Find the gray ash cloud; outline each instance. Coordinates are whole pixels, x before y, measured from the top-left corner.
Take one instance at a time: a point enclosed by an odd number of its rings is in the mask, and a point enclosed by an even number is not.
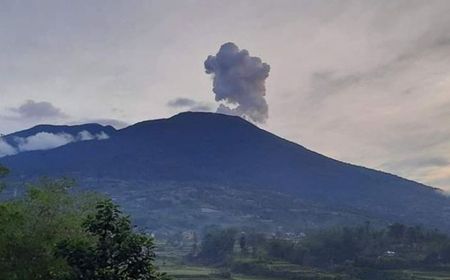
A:
[[[250,56],[249,52],[244,49],[240,50],[234,43],[229,42],[222,45],[219,51],[215,56],[209,55],[204,64],[206,73],[212,75],[213,79],[213,91],[215,95],[215,100],[221,103],[216,112],[242,116],[255,122],[264,123],[268,117],[268,105],[265,97],[266,93],[265,80],[269,77],[270,66],[262,61],[259,57]]]

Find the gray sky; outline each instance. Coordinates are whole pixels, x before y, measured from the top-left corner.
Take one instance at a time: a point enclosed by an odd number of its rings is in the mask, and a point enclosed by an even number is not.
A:
[[[324,154],[345,161],[387,171],[450,191],[450,1],[378,1],[206,1],[0,1],[0,133],[7,133],[39,123],[72,123],[90,121],[112,122],[117,125],[168,116],[189,108],[204,110],[217,107],[212,91],[211,76],[204,73],[203,63],[208,55],[214,55],[223,43],[232,42],[270,64],[270,75],[265,84],[270,115],[263,128]]]

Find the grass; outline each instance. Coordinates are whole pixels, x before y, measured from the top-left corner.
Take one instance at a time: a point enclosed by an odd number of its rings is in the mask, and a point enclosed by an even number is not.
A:
[[[218,269],[209,267],[178,264],[172,263],[160,267],[161,270],[167,273],[177,280],[191,280],[195,279],[202,280],[219,280],[223,279],[236,280],[273,280],[286,279],[288,278],[277,276],[278,277],[261,276],[238,274],[230,274],[231,278],[227,277]],[[295,277],[295,279],[336,279],[337,274],[327,273],[321,272],[313,269],[303,268],[298,266],[280,262],[271,264],[272,267],[279,271],[287,273],[291,277]],[[390,270],[385,272],[401,273],[409,277],[404,279],[418,280],[450,280],[450,271],[427,271],[405,270]]]
[[[219,269],[201,266],[193,266],[181,264],[172,264],[160,265],[160,270],[166,272],[175,279],[181,280],[198,279],[213,280],[220,279],[243,280],[276,280],[281,278],[279,277],[260,276],[230,273],[229,273],[225,273]],[[271,267],[282,273],[289,273],[290,275],[294,275],[298,277],[304,277],[304,279],[333,279],[334,277],[330,274],[322,273],[314,270],[302,268],[298,266],[285,263],[277,263],[271,265]],[[228,274],[230,276],[228,277],[224,275]]]
[[[168,273],[171,276],[175,279],[213,279],[214,271],[208,268],[204,267],[199,267],[179,266],[174,266],[170,267],[162,267],[161,270]]]
[[[410,279],[419,280],[450,280],[450,271],[425,271],[405,270],[401,270],[399,271],[405,274],[406,274],[412,278]]]
[[[292,279],[311,279],[309,280],[324,279],[328,280],[337,279],[341,279],[339,274],[321,271],[317,269],[309,268],[298,265],[280,261],[271,261],[263,262],[250,258],[235,257],[235,261],[242,263],[250,263],[252,267],[256,267],[259,275],[250,275],[249,271],[244,270],[239,273],[224,273],[224,271],[216,268],[197,265],[187,265],[182,262],[182,258],[189,253],[190,245],[178,247],[160,243],[158,247],[165,249],[158,252],[158,265],[161,271],[166,272],[176,280],[222,280],[226,279],[231,280],[269,280]],[[450,280],[450,268],[443,267],[441,271],[400,270],[388,270],[384,272],[395,275],[399,274],[407,276],[401,279],[420,280]]]

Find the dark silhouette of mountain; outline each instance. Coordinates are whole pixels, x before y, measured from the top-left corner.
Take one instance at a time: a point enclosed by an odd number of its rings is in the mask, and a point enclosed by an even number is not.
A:
[[[111,137],[103,141],[86,141],[73,143],[50,150],[26,152],[0,159],[3,164],[11,168],[13,175],[23,178],[39,176],[73,176],[83,181],[89,178],[102,185],[103,189],[126,204],[142,198],[152,201],[153,205],[142,204],[140,212],[158,205],[161,199],[171,199],[169,192],[181,200],[190,198],[189,209],[211,209],[239,217],[240,222],[245,222],[242,217],[250,215],[256,220],[266,220],[276,225],[278,220],[286,220],[283,226],[289,226],[289,219],[294,222],[304,218],[304,223],[319,227],[321,223],[370,220],[385,222],[399,221],[408,223],[419,224],[450,230],[450,199],[444,196],[441,191],[394,175],[342,162],[329,158],[269,133],[238,117],[209,113],[186,112],[167,119],[145,121],[117,131],[109,131]],[[228,199],[235,209],[226,210],[227,206],[219,204]],[[107,188],[107,181],[122,182]],[[221,194],[228,198],[214,202]],[[198,190],[205,191],[193,196]],[[154,193],[147,192],[153,188]],[[209,198],[198,198],[203,195]]]

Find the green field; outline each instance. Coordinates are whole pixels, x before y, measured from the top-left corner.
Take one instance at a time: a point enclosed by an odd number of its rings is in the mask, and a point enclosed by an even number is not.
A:
[[[449,280],[450,278],[450,271],[441,271],[443,272],[435,271],[431,271],[433,272],[427,271],[422,271],[406,270],[401,271],[401,272],[411,277],[411,279],[426,280],[431,280],[429,279],[438,280]]]
[[[173,255],[169,258],[165,257],[163,261],[159,263],[159,267],[162,271],[166,272],[175,279],[183,280],[194,279],[199,279],[216,280],[220,279],[243,280],[265,280],[288,279],[286,278],[280,278],[281,276],[252,275],[251,273],[231,273],[229,269],[217,268],[204,266],[183,264],[179,259],[175,259]],[[336,279],[338,274],[325,273],[314,269],[306,268],[297,265],[284,262],[272,262],[269,264],[260,264],[266,266],[275,274],[282,275],[289,275],[289,279],[327,279]]]
[[[287,276],[265,276],[245,274],[231,273],[222,269],[202,266],[198,266],[172,263],[168,264],[160,265],[160,269],[170,275],[175,279],[180,280],[190,280],[194,279],[217,280],[221,279],[242,280],[266,280],[289,279],[339,279],[343,280],[348,279],[378,279],[382,280],[386,279],[381,276],[381,278],[351,278],[342,274],[323,272],[317,270],[306,268],[291,264],[279,262],[270,264],[271,269],[277,271],[281,274],[285,274]],[[450,280],[450,271],[428,271],[406,270],[387,270],[382,272],[390,277],[387,279],[402,280]]]
[[[435,271],[424,271],[413,269],[404,269],[376,271],[371,271],[362,277],[351,277],[345,272],[339,272],[341,273],[319,270],[321,269],[311,268],[283,261],[265,260],[236,256],[233,259],[233,265],[226,268],[203,266],[197,264],[187,263],[183,261],[183,256],[187,255],[192,245],[191,243],[185,243],[180,246],[173,246],[166,242],[159,241],[158,246],[158,265],[161,270],[167,273],[175,279],[180,280],[190,280],[194,279],[217,280],[221,279],[240,280],[278,280],[282,279],[299,280],[355,280],[359,279],[382,280],[450,280],[450,267],[435,268]]]
[[[205,267],[193,266],[179,265],[161,266],[161,270],[166,272],[173,277],[178,280],[190,280],[195,279],[216,280],[221,279],[244,280],[276,280],[276,278],[271,278],[259,276],[253,276],[236,274],[232,274],[230,279],[226,276],[221,274],[221,270]]]

